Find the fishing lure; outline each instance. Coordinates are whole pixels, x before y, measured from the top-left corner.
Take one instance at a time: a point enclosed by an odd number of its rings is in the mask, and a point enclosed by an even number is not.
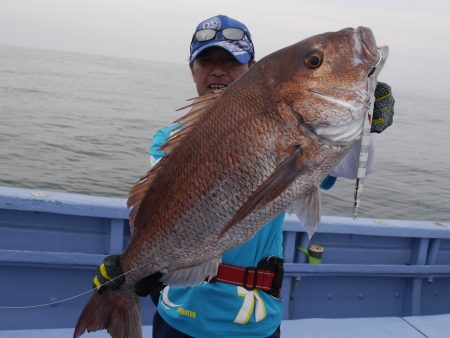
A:
[[[358,211],[360,204],[360,198],[363,190],[364,180],[366,173],[367,168],[368,154],[370,146],[370,138],[372,119],[372,113],[374,108],[374,104],[375,100],[373,98],[369,109],[367,115],[368,115],[364,122],[362,131],[361,144],[356,182],[355,186],[353,206],[352,215],[354,220],[356,219]],[[379,54],[379,59],[377,63],[371,71],[369,72],[368,77],[371,78],[374,73],[378,73],[381,68],[378,68],[380,64],[386,60],[387,56],[383,59],[383,55],[379,49],[377,49]],[[375,92],[376,81],[370,80],[368,82],[368,92]]]

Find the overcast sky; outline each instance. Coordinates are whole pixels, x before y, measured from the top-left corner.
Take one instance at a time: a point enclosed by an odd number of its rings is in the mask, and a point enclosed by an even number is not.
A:
[[[381,75],[380,79],[402,88],[423,89],[427,91],[450,92],[449,80],[450,74],[450,2],[443,0],[418,1],[414,0],[379,0],[375,1],[349,0],[304,1],[300,0],[256,0],[252,1],[238,0],[0,0],[0,44],[44,48],[78,52],[180,63],[187,62],[189,45],[195,26],[204,19],[217,14],[229,15],[246,23],[252,33],[258,59],[280,48],[319,33],[338,30],[345,27],[368,26],[373,30],[379,45],[390,45],[390,57]]]

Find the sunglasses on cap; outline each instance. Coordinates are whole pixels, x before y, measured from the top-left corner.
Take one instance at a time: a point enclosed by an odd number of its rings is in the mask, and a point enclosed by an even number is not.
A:
[[[203,29],[196,32],[193,37],[193,42],[195,41],[202,42],[209,41],[215,38],[217,32],[221,32],[222,35],[224,39],[235,41],[242,40],[243,38],[246,34],[246,32],[239,28],[226,28],[222,30],[207,29]]]

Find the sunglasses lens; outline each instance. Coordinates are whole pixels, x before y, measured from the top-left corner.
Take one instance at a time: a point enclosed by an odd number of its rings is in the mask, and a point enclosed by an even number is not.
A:
[[[244,38],[245,32],[242,30],[238,28],[227,28],[221,31],[222,35],[225,39],[232,40],[240,40]],[[195,33],[195,40],[201,42],[212,40],[215,36],[217,32],[216,30],[210,29],[204,29]]]
[[[223,37],[229,40],[240,40],[244,37],[244,33],[245,34],[243,30],[236,28],[227,28],[222,31]]]
[[[200,42],[205,41],[207,41],[213,39],[216,33],[216,31],[211,29],[204,29],[195,33],[195,39]]]

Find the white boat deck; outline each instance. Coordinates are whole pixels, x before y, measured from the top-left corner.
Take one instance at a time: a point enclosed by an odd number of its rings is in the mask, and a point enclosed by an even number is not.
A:
[[[367,338],[421,338],[425,337],[430,338],[441,338],[450,337],[450,314],[425,316],[409,317],[387,317],[365,318],[329,319],[306,319],[283,321],[281,331],[281,337],[286,338],[311,337],[330,338],[358,338],[362,337]],[[73,333],[73,328],[68,328],[64,329],[30,330],[16,330],[0,331],[0,338],[71,338]],[[86,334],[82,337],[91,338],[108,338],[110,337],[105,330],[93,333]],[[152,337],[152,326],[143,326],[144,337]]]

